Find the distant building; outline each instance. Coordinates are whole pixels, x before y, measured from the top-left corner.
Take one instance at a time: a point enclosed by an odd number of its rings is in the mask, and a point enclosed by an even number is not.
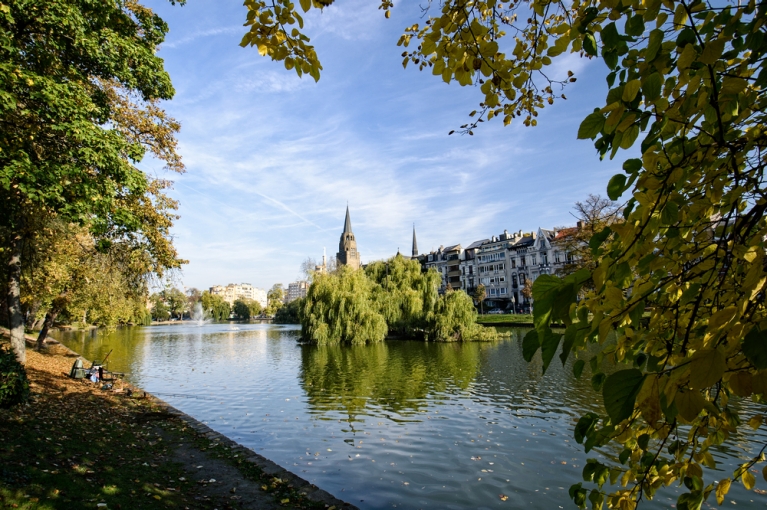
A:
[[[297,281],[289,284],[288,287],[285,299],[286,304],[291,302],[297,299],[306,297],[309,283],[306,281]]]
[[[341,235],[339,243],[339,251],[337,255],[337,261],[338,265],[345,265],[355,269],[360,269],[360,255],[357,249],[356,241],[352,230],[348,205],[347,205],[344,229]]]
[[[214,286],[210,287],[210,294],[220,296],[232,306],[237,299],[250,299],[256,301],[263,307],[267,307],[267,291],[254,287],[248,283],[241,284],[229,284],[226,286]]]

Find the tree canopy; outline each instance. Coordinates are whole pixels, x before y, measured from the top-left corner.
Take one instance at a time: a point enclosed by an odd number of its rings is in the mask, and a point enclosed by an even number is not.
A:
[[[590,449],[613,441],[625,448],[618,465],[606,466],[593,459],[582,474],[592,488],[574,485],[569,492],[577,505],[629,509],[664,485],[682,481],[688,490],[678,498],[677,508],[697,509],[713,494],[721,505],[733,481],[740,480],[750,490],[756,482],[749,469],[763,458],[755,457],[715,485],[701,467],[716,467],[708,448],[729,439],[743,421],[759,422],[760,417],[741,417],[732,402],[749,397],[762,400],[767,392],[767,336],[765,251],[767,198],[765,191],[765,112],[767,4],[755,1],[706,3],[700,0],[513,0],[506,2],[449,0],[428,6],[421,22],[408,27],[399,42],[405,48],[403,65],[413,64],[447,82],[478,86],[483,98],[462,131],[472,135],[480,122],[500,117],[505,125],[520,117],[526,126],[536,126],[539,110],[564,97],[563,88],[575,75],[551,76],[552,63],[567,52],[602,60],[608,69],[608,94],[582,122],[575,137],[593,140],[598,156],[611,158],[632,147],[641,156],[623,161],[623,171],[606,184],[610,200],[626,200],[621,219],[595,233],[588,242],[594,263],[563,278],[541,275],[533,286],[535,330],[524,339],[528,357],[540,349],[546,368],[559,348],[563,362],[574,351],[597,348],[590,366],[595,386],[603,388],[606,414],[584,416],[576,428],[576,438]],[[303,19],[289,0],[270,3],[248,0],[248,32],[241,42],[316,80],[322,67],[303,29]],[[608,377],[600,371],[603,358],[621,367]],[[549,329],[552,319],[568,324],[564,335]],[[302,11],[332,3],[301,0]],[[622,484],[610,493],[603,486],[608,479]],[[393,4],[384,0],[380,7],[388,13]],[[582,359],[575,366],[579,377],[585,366]]]
[[[167,25],[150,10],[133,1],[39,0],[4,0],[0,5],[0,146],[0,222],[7,279],[9,320],[13,347],[19,360],[24,361],[24,348],[20,282],[23,265],[22,246],[33,236],[40,218],[54,218],[63,222],[87,225],[104,249],[117,240],[133,239],[155,255],[176,257],[165,234],[169,217],[157,212],[167,198],[159,191],[166,185],[152,180],[134,166],[148,150],[162,154],[171,170],[181,170],[172,135],[178,127],[156,107],[156,101],[173,97],[174,90],[156,50],[167,32]],[[143,129],[150,123],[158,129]]]
[[[354,270],[342,265],[335,273],[317,275],[308,290],[300,317],[303,335],[309,341],[320,344],[363,344],[383,341],[387,335],[432,341],[490,340],[496,338],[495,331],[476,324],[476,311],[470,297],[462,291],[449,291],[442,295],[437,294],[441,276],[434,270],[422,272],[420,262],[397,255],[386,261],[373,262],[364,269]]]

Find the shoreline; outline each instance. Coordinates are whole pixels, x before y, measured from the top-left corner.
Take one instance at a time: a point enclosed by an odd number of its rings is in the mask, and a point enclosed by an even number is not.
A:
[[[270,460],[218,432],[159,398],[125,381],[114,384],[114,389],[102,389],[102,384],[70,379],[66,373],[75,358],[86,359],[48,336],[44,353],[27,348],[27,371],[32,392],[29,402],[0,412],[0,434],[7,438],[6,443],[26,452],[0,446],[0,461],[7,466],[25,466],[15,479],[6,473],[0,480],[0,506],[38,508],[28,503],[40,501],[40,508],[69,508],[73,503],[82,508],[124,508],[143,508],[163,500],[175,506],[200,509],[227,508],[308,508],[357,510],[356,506],[341,500]],[[75,490],[68,488],[60,490],[61,480],[81,474],[83,461],[73,465],[72,459],[89,456],[89,451],[100,448],[91,442],[71,443],[69,448],[55,441],[71,440],[80,428],[86,436],[93,433],[87,419],[60,430],[66,434],[55,438],[55,432],[45,431],[45,442],[41,443],[38,429],[56,421],[42,416],[52,412],[57,418],[74,410],[88,415],[108,411],[110,425],[117,428],[101,434],[100,441],[114,441],[112,456],[119,454],[122,461],[127,442],[139,450],[133,468],[127,463],[97,471],[105,452],[101,451],[93,468],[84,471],[86,480],[101,477],[116,480],[112,485],[103,480],[95,498],[59,500]],[[138,481],[139,472],[144,479],[167,474],[163,483],[144,484],[148,505],[129,506],[123,499],[107,497],[103,487],[113,487],[131,502],[136,492],[120,486]],[[136,438],[125,439],[121,435],[138,433],[136,423],[157,439],[148,443],[153,449],[164,448],[161,452],[144,450]],[[28,486],[18,488],[7,480],[26,480]],[[66,463],[72,463],[73,473],[61,473]],[[26,334],[27,345],[34,345],[35,339]],[[8,337],[8,330],[2,328],[0,337]],[[190,479],[206,475],[194,484]],[[44,452],[47,446],[53,448],[53,452]],[[38,463],[30,462],[37,455]]]

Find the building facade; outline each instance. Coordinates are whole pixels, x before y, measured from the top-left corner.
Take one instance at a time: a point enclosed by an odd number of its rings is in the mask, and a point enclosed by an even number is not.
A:
[[[209,290],[212,295],[219,295],[232,306],[237,299],[250,299],[256,301],[263,307],[267,307],[267,293],[264,289],[257,288],[248,283],[242,283],[240,284],[229,284],[226,286],[212,286]]]
[[[357,246],[354,234],[353,235],[348,205],[347,207],[344,228],[339,241],[339,251],[337,255],[337,261],[338,265],[345,265],[355,269],[360,269],[360,255],[357,250]]]
[[[285,302],[286,304],[300,298],[305,298],[307,294],[308,286],[309,285],[307,281],[297,281],[289,284],[285,297]]]

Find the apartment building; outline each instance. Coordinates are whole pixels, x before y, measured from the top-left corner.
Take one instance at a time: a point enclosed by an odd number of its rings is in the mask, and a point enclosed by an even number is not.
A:
[[[307,281],[297,281],[289,284],[287,291],[285,295],[285,304],[289,303],[297,299],[306,297],[308,288],[309,285]],[[323,264],[324,267],[324,261]]]
[[[250,299],[256,301],[263,307],[267,307],[267,293],[264,289],[257,288],[248,283],[242,283],[240,284],[229,284],[226,286],[212,286],[209,290],[212,295],[219,295],[231,305],[238,299]]]

